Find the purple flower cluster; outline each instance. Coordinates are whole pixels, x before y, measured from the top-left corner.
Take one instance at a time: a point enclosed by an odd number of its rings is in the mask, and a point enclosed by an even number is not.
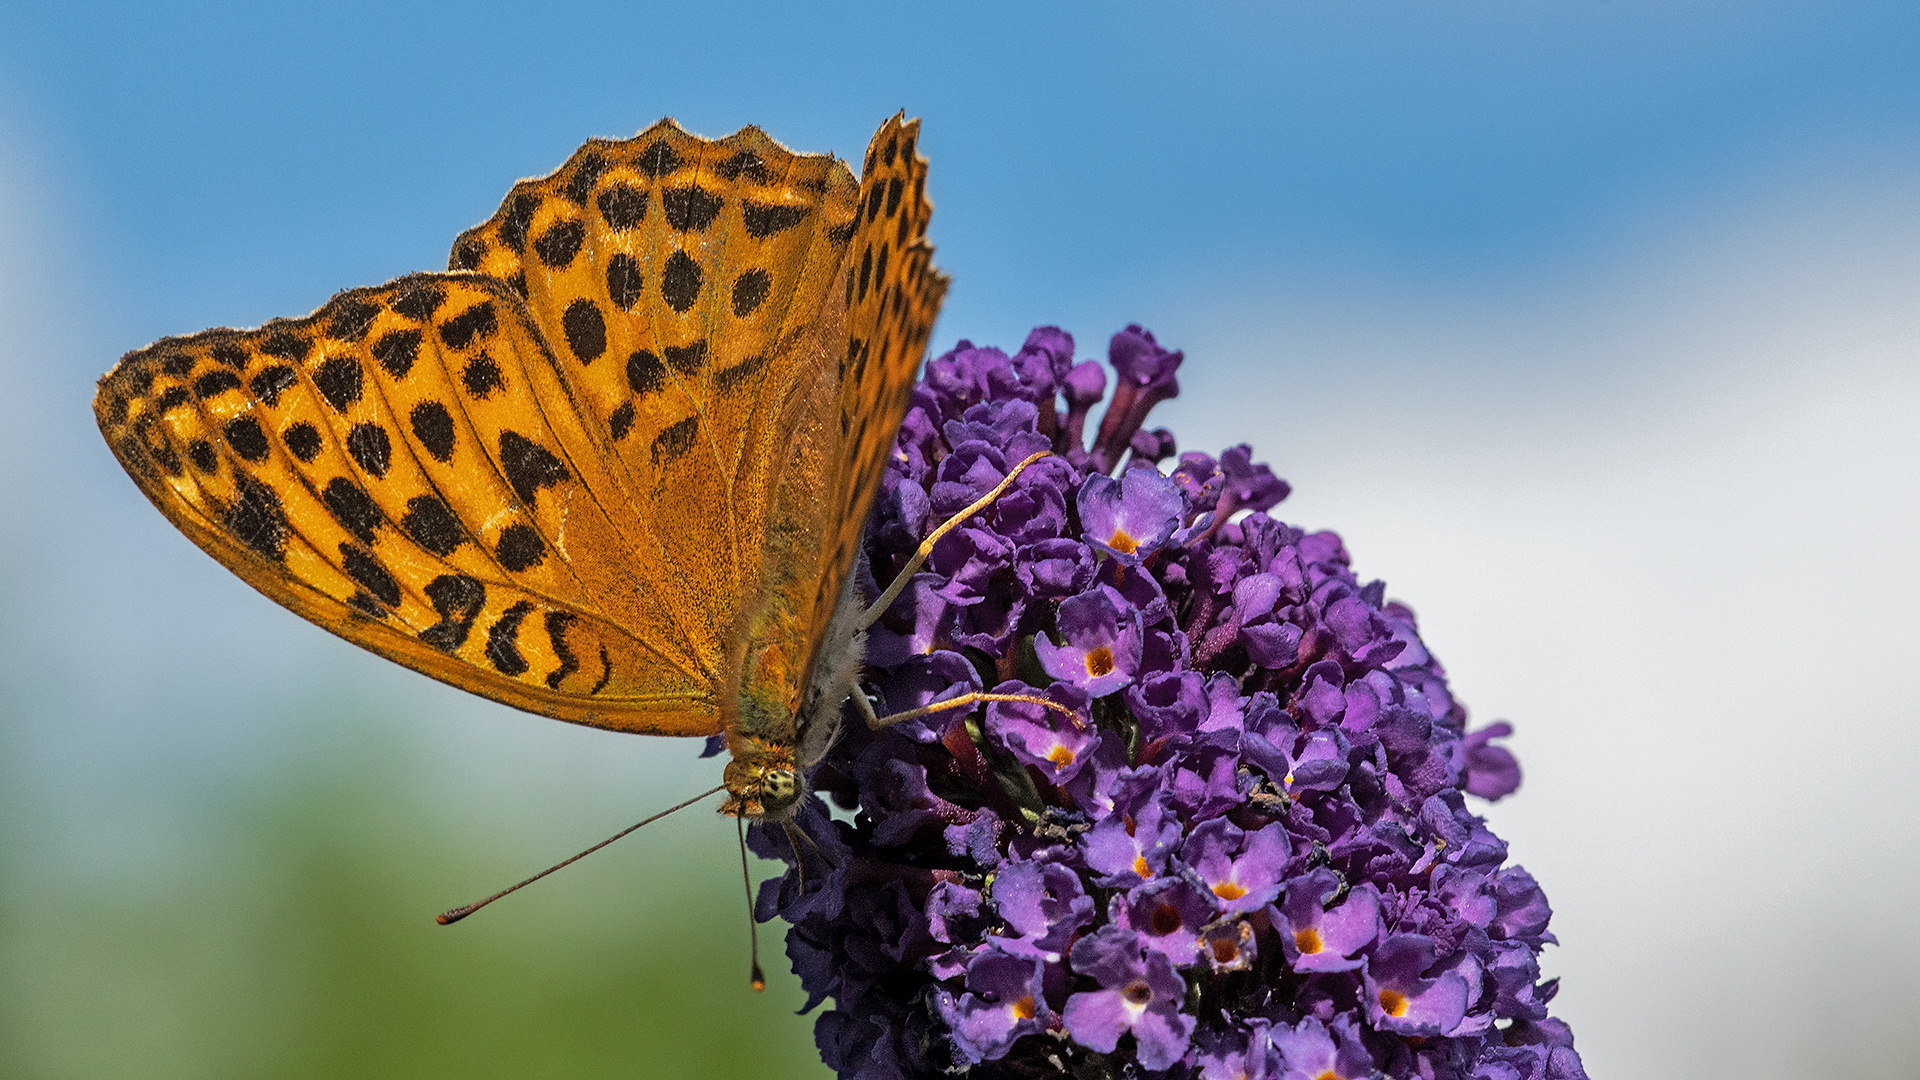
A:
[[[1109,346],[1116,385],[1088,446],[1086,422],[1106,393],[1106,368],[1073,359],[1073,340],[1057,328],[1036,329],[1016,356],[964,342],[926,367],[866,537],[873,596],[905,566],[922,537],[995,486],[1030,453],[1051,449],[985,510],[944,537],[870,635],[866,684],[883,716],[977,690],[1047,699],[1063,710],[1015,700],[940,712],[872,733],[849,710],[843,738],[813,775],[814,797],[789,829],[754,827],[754,850],[789,862],[789,873],[762,885],[757,915],[790,921],[787,950],[813,1006],[834,999],[815,1027],[822,1058],[843,1077],[1177,1076],[1322,1080],[1379,1076],[1503,1080],[1585,1077],[1537,964],[1550,913],[1543,893],[1462,797],[1501,798],[1520,783],[1502,723],[1471,733],[1408,609],[1356,578],[1336,534],[1302,532],[1268,515],[1289,489],[1241,445],[1216,457],[1176,452],[1171,434],[1143,426],[1153,405],[1175,395],[1181,357],[1131,326]]]

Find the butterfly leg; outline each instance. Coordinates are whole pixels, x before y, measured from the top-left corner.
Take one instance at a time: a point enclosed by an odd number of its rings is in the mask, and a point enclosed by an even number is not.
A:
[[[1075,724],[1081,723],[1078,714],[1064,704],[1034,695],[1002,694],[986,692],[972,692],[913,709],[878,718],[869,704],[863,707],[863,714],[870,728],[879,730],[907,720],[982,703],[999,701],[1028,703],[1042,706],[1062,715]],[[856,694],[855,698],[864,698],[863,694]]]
[[[879,730],[885,726],[875,711],[873,699],[868,696],[863,687],[856,685],[851,696],[863,718],[871,730]]]
[[[858,619],[856,629],[865,630],[887,610],[930,555],[936,543],[949,532],[985,509],[1010,488],[1016,478],[1031,464],[1052,454],[1048,451],[1038,451],[1017,464],[995,488],[945,521],[922,541],[914,555],[894,578],[890,585]],[[871,708],[867,714],[871,723]]]

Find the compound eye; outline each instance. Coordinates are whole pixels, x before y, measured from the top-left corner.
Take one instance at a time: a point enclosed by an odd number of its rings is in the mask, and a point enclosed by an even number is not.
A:
[[[794,797],[797,789],[797,775],[790,769],[779,769],[766,773],[763,782],[763,790],[774,802],[783,802]]]

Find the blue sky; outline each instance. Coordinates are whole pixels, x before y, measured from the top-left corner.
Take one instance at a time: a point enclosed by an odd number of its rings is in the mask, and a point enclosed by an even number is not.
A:
[[[0,483],[11,512],[0,516],[1,806],[26,823],[0,873],[108,880],[203,842],[212,796],[341,739],[322,701],[394,718],[392,739],[427,753],[421,783],[505,838],[511,869],[705,785],[691,750],[562,727],[479,702],[358,652],[269,605],[175,534],[116,469],[87,413],[92,381],[121,353],[163,335],[305,313],[336,290],[442,265],[454,234],[488,217],[513,179],[550,171],[588,135],[627,135],[667,113],[706,135],[756,123],[793,148],[857,157],[874,125],[898,108],[923,118],[939,263],[956,281],[935,337],[1015,344],[1038,322],[1065,325],[1095,357],[1112,331],[1137,320],[1188,354],[1181,397],[1155,414],[1198,449],[1249,440],[1296,488],[1280,514],[1343,531],[1359,565],[1411,603],[1478,719],[1511,718],[1528,785],[1490,818],[1555,900],[1561,999],[1596,1076],[1897,1074],[1920,1048],[1887,1039],[1920,1004],[1920,954],[1902,905],[1920,865],[1920,711],[1899,690],[1920,658],[1902,614],[1920,606],[1910,538],[1920,517],[1920,88],[1920,7],[1891,3],[1367,2],[1174,5],[500,5],[0,5]],[[1806,915],[1856,936],[1803,948]],[[657,846],[726,840],[706,821]]]
[[[625,135],[666,112],[711,135],[755,122],[796,148],[857,155],[878,118],[899,107],[925,117],[942,260],[958,281],[943,331],[1006,336],[1035,321],[1153,319],[1149,297],[1337,289],[1359,277],[1454,289],[1509,288],[1571,269],[1785,172],[1871,168],[1920,155],[1920,78],[1911,59],[1920,13],[1900,4],[1393,3],[1094,5],[582,5],[539,11],[520,5],[13,5],[0,51],[0,89],[17,130],[58,172],[67,235],[123,285],[125,333],[142,340],[192,324],[256,320],[305,308],[334,289],[440,264],[452,233],[487,215],[511,179],[551,169],[587,134]]]

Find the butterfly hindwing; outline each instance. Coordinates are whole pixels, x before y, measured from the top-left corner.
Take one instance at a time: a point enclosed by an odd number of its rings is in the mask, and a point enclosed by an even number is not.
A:
[[[307,319],[277,321],[255,331],[218,330],[162,341],[127,356],[102,381],[95,408],[107,441],[144,492],[187,535],[259,590],[336,634],[445,681],[532,712],[624,730],[693,735],[717,730],[713,686],[703,663],[645,596],[656,588],[589,488],[603,473],[579,458],[592,441],[518,295],[478,274],[421,275],[341,294]]]
[[[925,238],[932,208],[925,191],[928,161],[917,154],[919,120],[907,122],[903,112],[886,122],[871,139],[864,162],[859,209],[839,283],[845,309],[846,344],[839,356],[833,416],[815,439],[832,448],[823,496],[818,501],[822,539],[815,566],[810,636],[804,656],[815,658],[846,576],[852,572],[856,551],[899,428],[909,406],[913,384],[949,281],[931,265],[933,250]]]

